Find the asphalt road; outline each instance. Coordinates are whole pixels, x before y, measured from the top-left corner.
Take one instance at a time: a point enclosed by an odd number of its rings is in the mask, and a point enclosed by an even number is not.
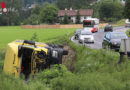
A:
[[[94,33],[94,44],[88,43],[90,44],[84,43],[86,44],[82,44],[81,45],[87,46],[87,47],[95,49],[101,49],[102,48],[102,44],[105,34],[106,34],[103,29],[100,29],[98,32]],[[125,32],[130,28],[126,28],[123,26],[119,26],[121,27],[114,27],[113,30],[116,31]],[[75,40],[74,37],[74,35],[71,39],[72,42],[77,43],[75,44],[80,44],[79,42],[77,41],[79,40]]]

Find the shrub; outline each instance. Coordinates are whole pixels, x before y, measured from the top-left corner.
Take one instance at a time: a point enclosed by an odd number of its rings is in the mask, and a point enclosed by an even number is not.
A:
[[[50,69],[47,69],[37,74],[35,80],[39,81],[46,84],[50,84],[50,81],[55,78],[60,77],[66,77],[64,76],[69,75],[73,74],[69,71],[67,69],[64,65],[54,65],[53,67],[52,65]]]
[[[38,39],[37,33],[34,33],[30,40],[34,41],[38,41],[36,42],[40,41]]]

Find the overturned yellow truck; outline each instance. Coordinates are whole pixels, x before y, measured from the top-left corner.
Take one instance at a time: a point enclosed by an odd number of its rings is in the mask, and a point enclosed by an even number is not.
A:
[[[33,75],[37,72],[36,71],[44,70],[46,68],[50,67],[50,65],[55,64],[60,64],[62,63],[62,59],[63,55],[67,55],[68,53],[68,51],[63,49],[63,46],[59,45],[47,44],[37,42],[26,40],[17,40],[8,44],[7,50],[4,63],[4,72],[10,74],[10,73],[15,75],[17,77],[21,77],[22,74],[25,75],[25,78],[28,78],[29,75]]]

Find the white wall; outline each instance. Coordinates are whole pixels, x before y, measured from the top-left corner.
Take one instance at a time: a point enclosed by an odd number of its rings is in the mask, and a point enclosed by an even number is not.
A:
[[[80,22],[84,22],[82,21],[88,18],[91,18],[91,16],[80,16]],[[76,16],[72,16],[71,19],[72,21],[73,19],[73,23],[76,23]],[[63,20],[64,20],[64,17],[61,17],[58,19]]]
[[[73,19],[73,23],[76,23],[76,16],[72,16],[71,19],[72,21]]]

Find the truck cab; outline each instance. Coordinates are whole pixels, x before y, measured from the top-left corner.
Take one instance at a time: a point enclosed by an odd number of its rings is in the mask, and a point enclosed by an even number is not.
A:
[[[69,52],[65,50],[64,51],[63,46],[57,45],[50,45],[42,43],[36,42],[25,40],[17,40],[15,41],[14,41],[8,44],[7,49],[7,50],[4,63],[4,72],[8,74],[12,74],[16,76],[17,77],[21,77],[22,73],[27,79],[30,75],[34,75],[37,71],[39,71],[43,70],[49,67],[51,66],[49,65],[56,64],[62,64],[62,57],[63,55],[67,55],[68,53]]]

